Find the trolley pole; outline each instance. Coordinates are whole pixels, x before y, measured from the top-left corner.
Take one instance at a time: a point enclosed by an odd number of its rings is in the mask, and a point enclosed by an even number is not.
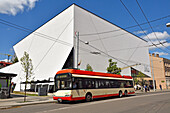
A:
[[[154,56],[151,56],[151,60],[152,70],[153,82],[153,88],[155,92],[155,85],[154,74],[153,65],[153,61],[152,57]]]

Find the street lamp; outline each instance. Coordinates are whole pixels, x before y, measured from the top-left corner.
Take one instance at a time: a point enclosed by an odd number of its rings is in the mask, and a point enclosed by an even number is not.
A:
[[[167,23],[166,26],[169,27],[170,27],[170,23]]]

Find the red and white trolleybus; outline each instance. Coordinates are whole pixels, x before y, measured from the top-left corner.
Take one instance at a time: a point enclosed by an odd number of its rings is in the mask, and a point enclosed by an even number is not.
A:
[[[133,80],[131,76],[125,76],[107,73],[96,72],[79,70],[73,69],[68,69],[64,70],[58,71],[55,77],[55,87],[56,91],[54,94],[53,99],[58,101],[61,102],[67,100],[65,101],[70,101],[83,100],[90,101],[95,98],[100,98],[113,96],[117,96],[122,97],[123,95],[127,96],[126,95],[135,93],[134,91],[133,84]]]

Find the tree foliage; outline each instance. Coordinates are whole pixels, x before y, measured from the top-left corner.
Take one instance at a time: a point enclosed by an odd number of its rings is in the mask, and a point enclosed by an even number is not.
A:
[[[23,71],[25,72],[25,92],[24,103],[26,100],[26,92],[27,84],[29,80],[32,81],[30,80],[35,78],[32,77],[33,73],[33,69],[32,60],[29,58],[29,54],[26,52],[24,52],[24,54],[22,58],[20,59],[22,67],[23,67]]]
[[[142,86],[146,84],[146,82],[148,81],[144,80],[145,76],[146,75],[141,72],[137,72],[139,73],[136,75],[137,76],[133,78],[136,85],[137,84],[138,84]]]
[[[145,76],[146,75],[141,72],[138,72],[138,73],[137,77],[144,78]]]
[[[88,64],[87,63],[86,70],[87,71],[93,71],[92,67]]]
[[[117,67],[117,62],[112,62],[112,59],[107,60],[109,61],[109,67],[107,67],[107,72],[110,73],[116,74],[120,74],[121,70],[121,68]]]

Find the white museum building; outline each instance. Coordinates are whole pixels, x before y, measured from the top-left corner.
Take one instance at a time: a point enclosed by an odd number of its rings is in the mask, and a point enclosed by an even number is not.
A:
[[[77,68],[77,64],[80,63],[78,67],[80,69],[86,69],[88,63],[93,69],[93,71],[102,72],[107,72],[107,68],[109,64],[108,60],[111,59],[115,62],[117,62],[118,67],[125,68],[121,70],[121,75],[127,75],[131,76],[131,72],[132,68],[141,72],[150,77],[151,76],[149,56],[148,43],[144,40],[127,31],[116,25],[98,16],[77,5],[73,4],[43,25],[33,32],[27,36],[22,40],[15,45],[13,47],[17,57],[20,59],[23,55],[25,50],[29,54],[33,64],[34,70],[33,69],[35,80],[45,80],[54,79],[56,72],[62,69],[69,68]],[[16,63],[4,68],[0,70],[0,72],[13,73],[17,74],[17,77],[14,77],[12,81],[16,84],[15,91],[19,91],[21,88],[20,82],[22,82],[25,80],[24,75],[20,61]]]

